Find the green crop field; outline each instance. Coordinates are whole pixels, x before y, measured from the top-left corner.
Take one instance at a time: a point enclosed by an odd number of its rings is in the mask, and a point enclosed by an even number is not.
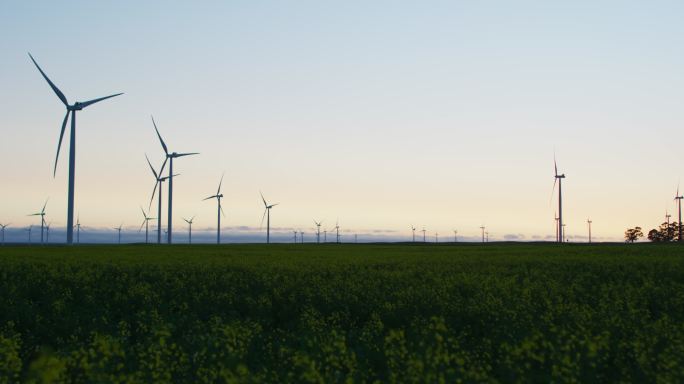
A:
[[[608,245],[502,244],[474,245],[309,245],[146,246],[0,247],[0,383],[28,382],[114,383],[321,382],[684,382],[684,248],[675,244]]]

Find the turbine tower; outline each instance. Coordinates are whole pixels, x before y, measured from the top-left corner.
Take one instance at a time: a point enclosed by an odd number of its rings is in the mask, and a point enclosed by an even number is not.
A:
[[[484,244],[485,240],[485,227],[483,224],[480,228],[482,232],[482,241]]]
[[[559,242],[563,243],[564,235],[563,213],[562,210],[562,180],[566,176],[563,174],[558,175],[558,170],[556,160],[554,154],[554,184],[552,194],[555,190],[556,182],[558,185],[558,224]]]
[[[679,187],[678,185],[676,195],[674,199],[677,202],[678,206],[678,241],[681,242],[684,240],[682,237],[682,230],[683,232],[682,223],[682,217],[681,202],[683,198],[684,200],[684,196],[680,195],[679,191]]]
[[[412,242],[415,242],[415,235],[416,227],[412,225],[411,224],[412,234]]]
[[[172,244],[172,210],[173,188],[173,177],[176,175],[173,175],[173,159],[185,156],[200,154],[198,153],[179,153],[175,152],[169,153],[168,149],[159,132],[152,116],[152,121],[156,132],[166,156],[166,158],[169,162],[168,185],[168,211],[167,218],[168,222],[167,227],[167,240],[168,244]]]
[[[260,192],[262,199],[265,208],[264,213],[262,216],[261,227],[263,224],[264,217],[267,217],[267,244],[270,243],[270,210],[275,206],[279,204],[279,203],[269,205],[266,201],[262,193]]]
[[[192,226],[195,215],[193,217],[188,220],[188,219],[183,218],[184,221],[189,224],[189,244],[192,244]]]
[[[45,221],[45,209],[48,201],[46,199],[46,201],[41,211],[27,216],[40,216],[41,218],[41,244],[45,243],[44,242],[44,227],[46,222]]]
[[[422,230],[423,234],[423,241],[425,244],[426,240],[426,230],[424,226]]]
[[[142,207],[140,207],[143,217],[144,215],[144,220],[140,227],[139,232],[141,231],[143,226],[145,226],[145,231],[146,229],[145,236],[145,244],[149,243],[148,239],[149,227],[149,221],[156,219],[153,217],[148,217]]]
[[[83,102],[76,102],[70,106],[66,97],[47,76],[29,53],[30,58],[41,74],[48,83],[54,92],[66,107],[66,112],[61,129],[53,173],[53,178],[56,174],[56,170],[61,144],[65,131],[69,116],[71,114],[70,142],[69,161],[68,201],[67,214],[67,244],[73,244],[73,224],[74,202],[75,168],[76,132],[76,111],[79,111],[86,107],[96,103],[123,94],[119,93]]]
[[[455,243],[459,240],[457,240],[457,235],[458,231],[457,230],[453,230],[454,234],[454,241]]]
[[[320,235],[321,231],[320,230],[322,222],[318,222],[315,220],[313,220],[315,224],[317,227],[317,234],[316,232],[317,244],[321,243],[320,242]]]
[[[31,224],[27,230],[28,231],[28,235],[29,245],[31,245],[32,244],[31,239],[32,226]]]
[[[332,228],[331,231],[334,229],[336,232],[336,243],[340,243],[339,227],[339,223],[337,219],[335,227]]]
[[[2,234],[2,246],[6,245],[5,244],[5,228],[11,224],[9,223],[7,224],[0,224],[0,226]]]
[[[50,244],[49,243],[49,237],[51,222],[46,224],[46,243]]]
[[[121,236],[122,224],[119,225],[121,226],[117,227],[113,228],[113,229],[118,231],[118,244],[121,244]]]
[[[221,192],[221,188],[222,182],[224,175],[222,175],[216,194],[208,197],[202,200],[206,200],[214,198],[217,199],[218,210],[217,211],[217,244],[220,244],[221,226],[221,217],[222,213],[225,217],[225,214],[222,209],[221,204],[221,199],[223,198],[223,194]]]

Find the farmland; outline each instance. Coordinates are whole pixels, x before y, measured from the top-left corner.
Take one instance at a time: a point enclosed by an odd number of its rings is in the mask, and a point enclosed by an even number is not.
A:
[[[176,382],[199,383],[228,382],[551,382],[684,382],[684,249],[676,244],[594,245],[518,244],[457,245],[389,244],[363,245],[298,245],[152,246],[0,247],[0,382]]]

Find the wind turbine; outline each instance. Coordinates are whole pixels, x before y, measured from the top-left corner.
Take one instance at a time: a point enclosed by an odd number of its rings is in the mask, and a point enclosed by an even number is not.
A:
[[[2,246],[4,246],[5,242],[5,228],[11,224],[9,223],[7,224],[0,224],[0,226],[2,234]]]
[[[455,243],[459,240],[457,240],[457,235],[458,231],[457,230],[453,230],[454,234],[454,241]]]
[[[47,202],[47,199],[41,211],[27,216],[40,216],[41,218],[41,244],[43,244],[44,240],[43,236],[44,238],[45,213],[46,215],[45,210],[48,200]]]
[[[221,204],[221,199],[223,198],[223,194],[221,192],[221,187],[223,178],[223,174],[218,185],[217,193],[202,200],[206,200],[214,198],[217,199],[218,208],[217,213],[217,218],[218,222],[217,227],[217,244],[220,244],[221,224],[221,217],[222,213],[225,217],[225,214],[222,209]]]
[[[485,227],[483,224],[480,228],[482,232],[482,241],[484,244],[485,240]]]
[[[144,217],[144,220],[140,227],[139,232],[141,231],[143,226],[145,226],[146,231],[145,234],[146,245],[148,242],[148,237],[149,221],[156,219],[153,217],[148,217],[142,207],[140,207],[142,213]]]
[[[80,244],[80,228],[81,226],[80,221],[80,217],[81,216],[77,217],[77,221],[76,225],[77,229],[77,244]]]
[[[324,230],[324,243],[327,243],[327,230]]]
[[[176,175],[173,175],[173,159],[185,156],[200,154],[198,153],[179,153],[175,152],[169,153],[168,149],[159,132],[152,116],[152,121],[156,132],[166,156],[166,159],[169,160],[168,192],[168,213],[167,217],[168,221],[167,228],[168,244],[172,244],[172,220],[173,178]]]
[[[556,160],[554,154],[554,184],[552,192],[552,196],[555,189],[556,183],[558,183],[558,224],[559,240],[562,244],[564,237],[564,229],[562,209],[562,180],[566,176],[563,174],[558,175],[558,170]]]
[[[336,225],[330,230],[332,231],[332,229],[337,230],[336,231],[336,242],[339,243],[340,243],[339,227],[339,223],[337,219],[336,221]]]
[[[50,227],[51,223],[47,223],[46,228],[46,243],[50,244],[49,243],[49,239]]]
[[[489,234],[488,232],[489,231],[485,232],[486,240],[487,244],[489,241],[489,236],[488,238]]]
[[[679,187],[678,185],[676,195],[674,199],[676,202],[677,200],[678,208],[678,241],[681,242],[684,240],[682,236],[682,217],[681,202],[683,198],[684,200],[684,196],[680,195],[679,192]]]
[[[267,244],[270,243],[270,210],[275,206],[279,204],[279,203],[269,205],[266,201],[261,192],[260,193],[261,197],[265,207],[264,213],[262,216],[261,226],[263,225],[263,221],[265,216],[267,217]]]
[[[183,218],[184,221],[189,224],[189,244],[192,244],[192,226],[195,215],[193,217],[188,220],[188,219]]]
[[[437,244],[439,240],[438,233],[439,232],[435,232],[435,241]]]
[[[298,233],[296,230],[292,232],[294,232],[294,243],[297,244],[297,233]]]
[[[411,224],[412,234],[412,242],[415,242],[415,233],[416,227],[412,225]]]
[[[320,243],[320,229],[322,222],[318,222],[315,220],[313,220],[315,224],[317,227],[317,243]]]
[[[591,221],[588,217],[587,221],[588,225],[588,229],[589,241],[587,242],[591,243],[592,242],[591,231],[591,225],[593,221]]]
[[[122,224],[119,225],[121,226],[114,228],[114,229],[118,231],[118,244],[122,243],[121,242],[121,238]]]
[[[168,179],[169,179],[169,176],[163,177],[161,175],[167,162],[166,158],[160,169],[159,173],[157,173],[148,158],[146,154],[145,156],[149,166],[152,172],[155,177],[156,182],[151,197],[148,209],[149,210],[153,201],[155,193],[158,187],[158,201],[157,234],[157,243],[160,244],[161,242],[161,232],[162,228],[161,224],[162,214],[162,183]],[[172,176],[179,176],[179,174],[176,174]]]
[[[75,169],[76,128],[76,111],[79,111],[86,107],[96,103],[123,94],[119,93],[83,102],[76,102],[70,106],[66,97],[47,76],[29,53],[31,59],[36,67],[58,97],[66,107],[66,112],[61,129],[53,173],[53,178],[56,174],[56,170],[61,144],[65,131],[69,116],[71,114],[70,142],[69,161],[68,203],[67,212],[67,244],[73,244],[73,223],[74,201]]]
[[[118,232],[118,244],[122,243],[121,242],[121,235],[122,225],[121,223],[119,227],[116,227],[112,229],[119,231]]]
[[[31,245],[31,238],[32,226],[31,224],[27,230],[28,231],[28,235],[29,245]]]
[[[424,226],[422,230],[423,234],[423,242],[426,242],[426,230]]]

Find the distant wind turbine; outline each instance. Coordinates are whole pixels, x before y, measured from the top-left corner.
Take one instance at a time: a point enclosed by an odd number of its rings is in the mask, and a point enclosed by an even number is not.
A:
[[[113,229],[118,231],[118,244],[121,244],[121,236],[122,224],[118,227],[113,228]]]
[[[294,232],[294,243],[297,244],[297,233],[298,233],[296,230],[292,232]]]
[[[333,228],[336,232],[336,243],[340,243],[339,226],[339,222],[337,219],[335,227],[334,226],[331,230],[331,232]]]
[[[426,242],[426,230],[424,226],[422,230],[423,234],[423,242]]]
[[[415,242],[415,235],[416,227],[412,225],[411,224],[412,234],[412,242]]]
[[[200,154],[198,153],[179,153],[175,152],[169,153],[168,149],[159,132],[153,117],[152,116],[152,121],[156,132],[166,156],[166,158],[169,162],[168,185],[168,211],[167,218],[168,222],[167,227],[167,240],[168,244],[172,244],[172,210],[173,188],[173,177],[175,176],[173,173],[173,159],[185,156]]]
[[[168,176],[161,176],[166,165],[167,159],[166,158],[162,165],[158,173],[151,164],[149,158],[145,155],[146,159],[151,170],[154,176],[156,181],[152,193],[148,209],[149,210],[151,206],[156,191],[158,190],[158,205],[157,228],[157,243],[161,245],[161,234],[162,228],[161,224],[162,216],[162,183],[168,179]],[[175,174],[174,177],[180,174]]]
[[[486,240],[487,244],[489,241],[489,236],[488,238],[489,234],[488,232],[489,231],[485,232]]]
[[[80,244],[80,230],[81,226],[80,221],[80,217],[81,216],[77,217],[77,222],[75,226],[77,227],[77,244]]]
[[[317,227],[317,231],[316,236],[317,234],[317,243],[320,243],[320,235],[321,231],[320,230],[322,222],[323,221],[317,222],[315,219],[314,222]]]
[[[27,216],[40,216],[41,220],[41,244],[45,243],[44,242],[44,227],[46,222],[45,221],[45,209],[48,201],[47,199],[41,211]]]
[[[123,94],[119,93],[83,102],[76,101],[73,105],[69,105],[66,97],[47,76],[29,53],[29,55],[34,64],[55,93],[65,106],[67,111],[62,124],[58,145],[53,174],[53,178],[56,174],[56,168],[62,141],[65,131],[69,116],[71,114],[70,144],[69,163],[68,201],[67,214],[67,244],[73,244],[73,224],[74,202],[75,168],[76,130],[76,111],[79,111],[88,106],[96,103]]]
[[[435,232],[435,241],[437,244],[439,240],[438,233],[439,232]]]
[[[677,202],[678,206],[678,241],[681,242],[684,240],[682,236],[682,230],[683,232],[682,223],[682,215],[681,202],[683,198],[684,200],[684,196],[680,195],[679,190],[679,185],[678,185],[675,198],[673,199]]]
[[[262,216],[261,227],[263,224],[264,217],[267,217],[267,244],[270,243],[270,210],[275,206],[279,204],[279,203],[269,205],[266,201],[262,193],[260,192],[262,199],[265,208],[264,213]]]
[[[592,242],[591,229],[591,225],[593,221],[588,218],[587,220],[588,228],[588,242],[590,243]]]
[[[6,245],[5,244],[5,228],[11,224],[9,223],[7,224],[0,224],[0,226],[2,234],[2,246]]]
[[[28,237],[29,245],[31,245],[31,239],[32,225],[30,225],[29,228],[25,229],[28,231]]]
[[[327,243],[327,230],[324,230],[324,243]]]
[[[485,227],[483,224],[480,228],[482,232],[482,241],[484,244],[485,240]]]
[[[454,242],[455,242],[459,241],[457,239],[457,235],[458,231],[457,230],[453,230],[454,234]]]
[[[189,244],[192,244],[192,227],[193,221],[195,216],[189,219],[190,220],[183,218],[183,219],[189,226]]]
[[[565,177],[564,173],[559,175],[556,160],[554,154],[554,184],[552,192],[552,196],[557,182],[558,186],[558,223],[559,239],[561,243],[564,238],[564,226],[563,222],[562,201],[562,181]]]
[[[217,201],[218,208],[217,211],[217,244],[220,244],[221,226],[221,217],[222,213],[225,217],[225,214],[222,209],[221,204],[221,199],[223,198],[223,194],[221,193],[221,189],[222,181],[224,176],[222,175],[216,194],[208,197],[202,200],[207,200],[215,198]]]
[[[146,214],[142,207],[140,207],[143,217],[144,215],[144,220],[140,227],[139,232],[141,231],[143,226],[144,226],[146,231],[145,234],[145,240],[146,244],[150,242],[148,241],[149,225],[149,221],[156,219],[153,217],[149,217],[147,213]]]
[[[49,243],[49,236],[51,223],[47,223],[46,226],[46,243],[50,244]]]

